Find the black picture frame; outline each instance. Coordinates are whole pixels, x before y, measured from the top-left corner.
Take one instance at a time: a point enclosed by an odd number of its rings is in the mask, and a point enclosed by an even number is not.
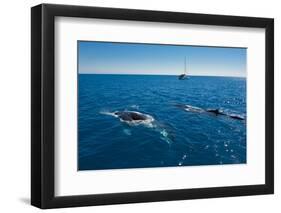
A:
[[[270,194],[274,193],[274,20],[270,18],[263,18],[217,15],[172,12],[108,8],[96,7],[74,6],[46,4],[42,4],[31,8],[31,124],[31,204],[42,209],[51,208],[84,206],[129,203],[162,201],[203,198],[215,198],[219,197]],[[231,186],[207,188],[154,191],[102,194],[63,196],[56,197],[54,194],[55,184],[54,156],[55,112],[55,108],[54,61],[55,57],[54,50],[54,21],[57,16],[109,19],[154,22],[191,24],[244,27],[259,28],[264,28],[266,33],[265,66],[266,111],[265,146],[265,184],[259,185]]]

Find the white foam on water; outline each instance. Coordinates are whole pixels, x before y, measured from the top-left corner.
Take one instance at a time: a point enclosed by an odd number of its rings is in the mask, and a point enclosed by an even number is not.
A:
[[[131,137],[132,133],[130,129],[123,129],[124,134],[128,135],[129,137],[130,135]]]
[[[201,108],[189,105],[185,105],[184,111],[185,109],[185,111],[198,112],[203,112],[205,111]]]
[[[123,112],[134,113],[145,117],[145,119],[143,120],[133,120],[127,121],[129,120],[124,120],[119,116],[116,113],[119,111],[111,112],[105,111],[101,111],[100,113],[105,115],[109,115],[119,119],[120,121],[125,123],[129,125],[130,126],[135,126],[142,125],[148,128],[152,128],[156,130],[155,131],[159,132],[161,136],[160,138],[170,145],[172,142],[167,131],[166,130],[161,128],[161,130],[155,122],[155,119],[150,115],[142,113],[135,111],[125,111]],[[125,135],[130,135],[132,134],[130,130],[128,129],[124,129],[123,131]]]
[[[162,139],[170,145],[172,142],[170,138],[169,139],[169,135],[167,131],[165,130],[167,129],[162,129],[159,131],[162,136],[161,139]]]
[[[100,114],[109,115],[114,117],[118,117],[115,113],[115,112],[101,111],[100,110]]]
[[[167,131],[164,129],[160,132],[160,134],[165,137],[169,136],[168,135]]]
[[[135,104],[133,105],[130,106],[130,107],[135,109],[139,109],[139,106]]]

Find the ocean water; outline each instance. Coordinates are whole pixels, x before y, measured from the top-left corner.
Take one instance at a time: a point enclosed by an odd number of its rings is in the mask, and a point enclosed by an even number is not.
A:
[[[246,163],[246,78],[220,77],[207,77],[191,76],[186,80],[178,80],[176,76],[138,75],[111,75],[79,74],[78,117],[78,170],[90,170],[136,168],[159,167],[213,165]],[[113,112],[127,112],[129,111],[142,113],[150,118],[147,122],[125,122]],[[219,109],[223,115],[217,115],[204,111],[210,109]],[[190,108],[180,107],[186,105]],[[237,117],[245,119],[234,119]]]

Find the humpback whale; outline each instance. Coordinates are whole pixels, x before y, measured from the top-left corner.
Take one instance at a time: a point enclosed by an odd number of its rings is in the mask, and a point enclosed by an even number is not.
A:
[[[229,117],[233,119],[240,120],[245,120],[245,118],[239,115],[233,114],[227,114],[223,112],[218,109],[207,109],[206,112],[211,113],[217,115],[215,116],[221,115]]]
[[[135,111],[130,111],[125,110],[125,111],[104,112],[100,112],[103,114],[110,115],[119,119],[120,121],[125,123],[131,126],[135,126],[142,125],[146,127],[150,128],[157,132],[161,135],[161,139],[168,143],[170,145],[172,142],[172,138],[171,140],[170,135],[161,123],[156,122],[154,118],[150,115]],[[130,130],[125,128],[124,132],[127,136],[132,134]]]
[[[115,111],[113,112],[104,112],[101,114],[105,114],[113,116],[117,118],[119,118],[119,120],[126,123],[130,125],[140,125],[140,124],[152,127],[154,126],[153,121],[154,123],[154,118],[151,116],[147,114],[142,113],[135,111]]]
[[[217,109],[205,109],[184,104],[176,104],[175,106],[184,110],[187,111],[201,113],[206,113],[211,114],[216,116],[220,116],[218,115],[229,117],[233,119],[240,120],[244,120],[246,119],[242,116],[234,114],[229,114],[225,113],[221,110],[216,108]]]
[[[138,112],[130,111],[122,111],[124,112],[116,111],[118,112],[114,112],[114,114],[124,121],[144,121],[148,119],[150,118],[146,115]]]

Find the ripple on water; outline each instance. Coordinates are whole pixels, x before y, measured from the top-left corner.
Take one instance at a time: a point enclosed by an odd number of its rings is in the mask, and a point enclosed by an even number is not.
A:
[[[186,81],[179,81],[172,76],[143,76],[83,75],[79,79],[79,124],[79,153],[79,168],[88,169],[132,168],[162,166],[211,165],[217,164],[242,163],[246,162],[246,123],[235,120],[198,113],[187,112],[176,108],[173,103],[187,104],[204,108],[217,107],[228,113],[235,113],[246,116],[245,80],[239,80],[232,78],[200,77],[194,77]],[[118,110],[124,110],[141,111],[154,117],[156,126],[152,128],[142,125],[130,126],[116,118],[100,114],[101,109],[110,112]]]

